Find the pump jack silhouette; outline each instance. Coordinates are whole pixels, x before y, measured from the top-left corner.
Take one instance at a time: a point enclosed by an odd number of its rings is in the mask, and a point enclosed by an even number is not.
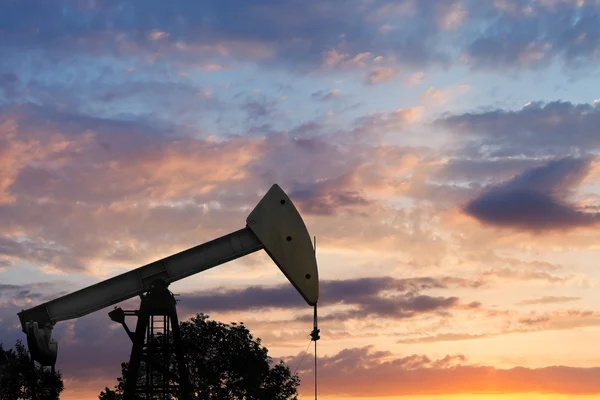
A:
[[[156,398],[157,393],[166,400],[172,394],[179,394],[182,399],[191,400],[192,396],[187,369],[185,365],[175,298],[168,288],[169,284],[214,267],[263,249],[270,257],[309,305],[315,306],[315,328],[312,334],[314,342],[319,338],[316,326],[316,306],[319,295],[318,271],[314,249],[307,228],[293,203],[281,188],[274,184],[246,219],[246,227],[208,242],[125,273],[18,313],[32,359],[44,366],[54,367],[57,359],[58,343],[51,338],[52,329],[57,322],[80,317],[136,296],[141,296],[140,310],[128,311],[117,308],[108,313],[111,319],[122,324],[133,343],[127,374],[125,378],[124,400]],[[138,316],[134,333],[130,330],[125,322],[125,316]],[[145,382],[138,382],[141,362],[146,365]],[[169,361],[175,355],[178,373],[170,370]],[[157,323],[161,334],[157,335]],[[174,347],[170,346],[172,336]]]

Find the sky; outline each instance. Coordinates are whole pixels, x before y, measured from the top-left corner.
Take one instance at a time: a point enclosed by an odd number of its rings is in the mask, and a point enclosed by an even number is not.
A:
[[[278,183],[297,206],[311,234],[316,236],[320,284],[319,394],[321,399],[485,400],[600,399],[600,319],[597,260],[600,253],[600,0],[296,0],[216,1],[0,0],[0,325],[0,340],[7,348],[23,336],[16,312],[245,227],[245,218],[272,184]],[[312,311],[264,252],[259,252],[172,284],[169,289],[180,295],[180,320],[202,312],[222,322],[243,321],[275,360],[282,359],[301,374],[301,400],[312,397],[312,347],[300,364],[312,327]],[[55,325],[53,336],[59,343],[57,368],[64,374],[64,400],[94,399],[105,386],[112,387],[131,348],[125,332],[102,311]]]

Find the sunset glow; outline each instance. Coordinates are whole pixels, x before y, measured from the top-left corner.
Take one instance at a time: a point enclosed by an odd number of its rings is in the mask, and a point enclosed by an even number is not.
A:
[[[519,400],[600,399],[600,129],[600,0],[376,0],[347,2],[284,0],[245,1],[65,0],[60,2],[0,0],[0,341],[6,349],[23,337],[17,312],[245,227],[248,214],[274,182],[280,185],[297,207],[312,237],[316,235],[320,285],[319,398],[329,400]],[[259,252],[171,284],[170,289],[179,295],[178,312],[182,321],[200,312],[222,322],[243,321],[276,361],[282,359],[301,376],[300,399],[312,399],[314,353],[309,344],[313,313],[265,252]],[[113,387],[132,346],[125,332],[102,310],[55,325],[53,335],[60,347],[57,364],[66,385],[61,400],[92,400],[106,387]],[[137,298],[118,305],[136,308]]]

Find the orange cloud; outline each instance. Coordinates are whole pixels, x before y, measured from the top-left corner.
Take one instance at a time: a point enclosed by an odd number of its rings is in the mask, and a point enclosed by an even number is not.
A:
[[[431,102],[445,104],[448,100],[448,99],[445,93],[430,86],[426,91],[422,93],[419,99],[421,103],[429,103]]]
[[[365,81],[365,83],[369,85],[373,85],[389,81],[398,75],[400,71],[394,68],[388,68],[378,67],[372,69],[369,73]]]
[[[368,347],[346,349],[336,354],[319,357],[319,392],[324,395],[351,396],[401,396],[454,394],[499,393],[507,394],[512,393],[540,392],[560,394],[600,394],[600,385],[596,378],[600,368],[582,368],[559,366],[535,369],[526,368],[498,369],[489,366],[469,365],[463,355],[449,355],[440,359],[432,359],[423,355],[396,356],[389,352],[377,351],[370,346]],[[310,374],[311,360],[302,364],[300,375],[303,382],[312,382]],[[299,361],[299,355],[287,360],[293,365]],[[302,387],[304,395],[310,393],[310,384]]]
[[[422,82],[424,76],[424,72],[420,71],[418,71],[406,78],[405,79],[404,81],[406,84],[411,86],[416,85]]]
[[[164,38],[168,36],[169,35],[165,32],[159,31],[154,31],[150,33],[149,36],[151,40],[159,40]]]
[[[421,117],[419,109],[403,109],[390,113],[373,114],[357,121],[350,135],[333,135],[327,140],[279,135],[270,138],[234,137],[222,140],[202,139],[185,136],[173,138],[140,124],[122,124],[93,118],[76,120],[69,124],[53,123],[53,132],[36,122],[42,110],[26,107],[6,114],[8,122],[2,125],[6,168],[1,176],[4,199],[20,199],[0,211],[5,218],[1,232],[11,241],[14,251],[10,256],[34,262],[49,271],[86,269],[99,275],[111,271],[110,265],[132,266],[212,238],[225,225],[236,229],[245,216],[244,207],[252,207],[258,199],[256,189],[280,181],[290,193],[296,193],[296,201],[304,213],[321,210],[379,212],[384,216],[388,211],[371,198],[375,193],[393,193],[394,182],[386,175],[407,173],[419,163],[419,156],[411,150],[389,145],[373,146],[367,139],[389,131],[400,130]],[[27,252],[23,246],[23,236],[28,237]],[[308,189],[311,197],[298,194]],[[380,155],[372,158],[373,151]]]
[[[15,181],[20,171],[29,164],[35,162],[46,162],[53,166],[63,166],[86,146],[92,138],[92,133],[84,132],[76,138],[68,138],[59,132],[54,131],[36,132],[23,132],[17,118],[6,118],[0,125],[0,204],[16,200],[9,192],[9,188]]]
[[[328,68],[332,68],[336,66],[349,56],[348,54],[340,52],[335,49],[331,49],[322,53],[322,66]]]

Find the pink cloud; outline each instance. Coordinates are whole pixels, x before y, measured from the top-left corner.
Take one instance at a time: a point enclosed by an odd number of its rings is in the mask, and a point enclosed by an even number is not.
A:
[[[400,71],[395,68],[390,68],[378,67],[372,69],[365,80],[365,83],[369,85],[373,85],[381,83],[390,81],[398,75]]]
[[[278,134],[269,137],[235,136],[217,140],[210,137],[177,136],[139,123],[129,123],[64,115],[63,119],[49,111],[31,106],[23,106],[3,111],[4,123],[0,132],[6,166],[1,177],[4,205],[0,210],[4,223],[0,231],[18,250],[16,243],[27,243],[28,252],[17,250],[9,255],[13,261],[20,259],[36,263],[47,271],[82,270],[101,272],[100,265],[132,266],[212,238],[224,227],[238,228],[245,218],[244,207],[252,207],[258,200],[257,190],[277,182],[296,195],[295,200],[307,219],[311,214],[354,215],[391,212],[371,194],[391,194],[402,191],[389,176],[408,172],[419,164],[420,153],[414,149],[376,144],[384,134],[401,130],[420,118],[419,109],[402,109],[389,113],[376,113],[357,119],[350,131],[333,133],[327,138],[312,137],[308,131],[294,136]],[[373,238],[389,236],[390,232],[381,229]],[[339,233],[329,232],[332,242],[341,239]],[[39,120],[55,121],[47,126]],[[324,223],[316,228],[329,230]],[[170,226],[168,231],[158,227]]]

